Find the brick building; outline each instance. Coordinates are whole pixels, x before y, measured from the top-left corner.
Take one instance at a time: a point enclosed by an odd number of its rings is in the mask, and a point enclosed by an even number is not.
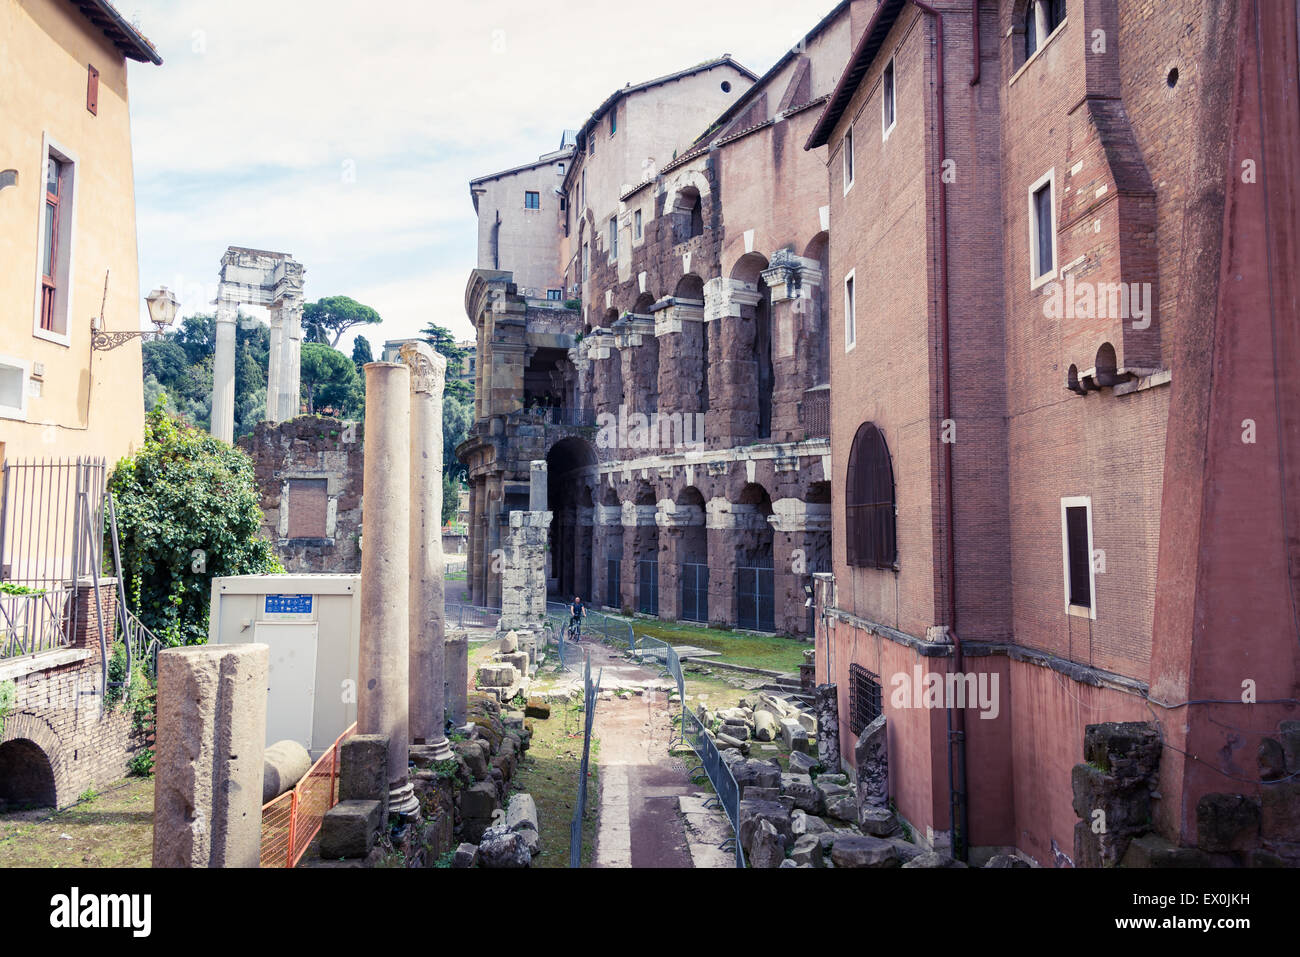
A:
[[[564,207],[557,243],[572,308],[550,309],[519,294],[509,262],[474,271],[467,291],[466,310],[479,332],[478,423],[459,452],[469,466],[472,498],[469,572],[473,601],[495,603],[500,595],[492,560],[508,510],[526,507],[529,459],[547,459],[552,513],[550,585],[555,592],[666,618],[797,634],[811,631],[804,590],[814,572],[830,570],[829,357],[823,277],[828,266],[828,199],[823,157],[801,149],[875,4],[863,1],[840,3],[760,79],[727,57],[616,92],[597,108],[577,134],[576,151],[563,181]]]
[[[1084,726],[1113,721],[1155,721],[1163,744],[1153,824],[1174,845],[1198,844],[1198,801],[1219,791],[1263,801],[1266,823],[1243,842],[1290,859],[1300,835],[1268,827],[1269,801],[1300,805],[1295,783],[1261,784],[1254,759],[1262,737],[1298,715],[1300,658],[1294,614],[1295,452],[1285,440],[1300,411],[1295,384],[1280,375],[1296,357],[1296,4],[1074,0],[978,2],[881,0],[805,144],[827,162],[831,236],[829,266],[833,575],[822,576],[818,590],[817,680],[839,685],[841,726],[856,732],[882,708],[889,722],[891,793],[903,817],[934,844],[967,843],[974,857],[1009,848],[1050,867],[1094,862],[1096,842],[1072,793],[1071,769],[1083,760]],[[981,704],[912,695],[928,673],[963,676]]]

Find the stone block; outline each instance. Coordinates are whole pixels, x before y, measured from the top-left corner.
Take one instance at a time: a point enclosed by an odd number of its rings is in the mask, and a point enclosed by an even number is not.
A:
[[[478,859],[478,849],[477,845],[466,842],[459,845],[453,855],[451,863],[451,868],[470,868],[476,866]]]
[[[479,843],[479,866],[484,868],[503,869],[516,869],[530,867],[532,855],[523,836],[502,826],[490,827],[485,830]]]
[[[1260,830],[1264,840],[1273,843],[1300,843],[1300,777],[1280,781],[1263,783],[1261,790],[1262,813],[1260,823]]]
[[[873,807],[869,806],[859,808],[857,824],[864,833],[873,836],[885,838],[890,837],[899,832],[900,826],[893,813],[888,808]]]
[[[791,772],[801,774],[809,774],[813,769],[818,767],[820,763],[818,758],[811,755],[800,752],[791,752],[789,756],[789,767]]]
[[[1161,746],[1159,731],[1154,724],[1147,722],[1109,722],[1085,727],[1084,753],[1085,761],[1113,775],[1121,785],[1139,781],[1154,782],[1159,765]]]
[[[756,741],[766,742],[775,741],[780,732],[779,726],[775,717],[770,711],[755,711],[754,718],[754,737]]]
[[[323,815],[319,837],[319,853],[323,859],[362,858],[371,852],[383,824],[383,805],[377,800],[346,800],[337,804]]]
[[[539,828],[538,810],[534,799],[530,794],[521,792],[512,795],[509,801],[506,819],[506,826],[513,831],[517,831],[527,828],[538,832]]]
[[[824,867],[824,856],[818,836],[811,834],[797,836],[790,854],[790,859],[797,864],[807,864],[813,867]]]
[[[783,846],[793,845],[794,836],[791,827],[791,811],[781,804],[776,802],[742,799],[739,808],[739,840],[747,856],[750,852],[751,841],[760,821],[768,821],[783,838]]]
[[[504,663],[483,664],[478,668],[477,675],[479,689],[511,687],[518,684],[520,676],[519,672],[512,664]]]
[[[769,820],[759,818],[752,834],[749,849],[746,853],[746,863],[751,869],[772,869],[779,868],[785,859],[785,840]]]
[[[881,714],[863,729],[855,744],[856,788],[859,801],[864,806],[884,807],[888,805],[889,790],[888,785],[888,728],[886,715]]]
[[[551,712],[551,708],[549,704],[537,698],[529,698],[525,710],[525,715],[530,718],[545,719],[549,719]]]
[[[836,820],[856,823],[858,818],[859,806],[855,797],[850,794],[846,794],[826,800],[826,816]]]
[[[840,834],[835,837],[831,851],[831,858],[836,867],[859,868],[880,868],[899,866],[898,850],[888,841],[873,837]]]
[[[382,805],[382,816],[386,817],[389,792],[387,773],[388,736],[382,735],[353,735],[340,744],[339,767],[339,800],[379,800]]]
[[[806,813],[815,815],[821,813],[821,796],[808,775],[789,773],[782,775],[782,789],[786,796],[792,799],[795,807]]]
[[[1197,844],[1201,849],[1211,853],[1250,849],[1258,843],[1261,817],[1260,805],[1253,800],[1240,795],[1209,793],[1202,796],[1197,804],[1196,816],[1197,832]]]

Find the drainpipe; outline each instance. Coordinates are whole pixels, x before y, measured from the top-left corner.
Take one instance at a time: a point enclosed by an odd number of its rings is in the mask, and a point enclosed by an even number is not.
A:
[[[961,836],[960,859],[966,859],[969,837],[966,779],[965,710],[950,708],[948,717],[950,732],[948,744],[950,791],[950,824],[955,842],[958,825]],[[954,648],[954,669],[960,674],[964,666],[958,628],[955,588],[955,562],[952,443],[943,442],[946,523],[946,549],[945,562],[948,581],[948,625]],[[941,179],[939,191],[940,276],[941,288],[939,303],[943,368],[943,420],[951,420],[950,330],[949,325],[949,281],[946,188]],[[911,0],[916,7],[934,18],[936,55],[936,131],[940,169],[946,152],[946,127],[944,107],[943,14],[922,0]],[[953,745],[956,744],[956,769],[952,769]]]
[[[972,0],[971,4],[973,49],[972,58],[972,76],[970,86],[978,85],[980,81],[981,59],[981,42],[979,12],[979,0]]]

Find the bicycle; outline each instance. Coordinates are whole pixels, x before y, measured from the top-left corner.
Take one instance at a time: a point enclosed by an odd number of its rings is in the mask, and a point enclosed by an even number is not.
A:
[[[565,630],[565,640],[574,643],[581,641],[581,623],[579,619],[571,619]]]

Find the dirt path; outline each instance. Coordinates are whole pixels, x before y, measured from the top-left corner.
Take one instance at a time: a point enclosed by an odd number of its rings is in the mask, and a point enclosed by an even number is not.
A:
[[[672,680],[660,678],[659,672],[624,660],[618,654],[597,643],[584,642],[574,651],[591,652],[593,672],[603,668],[602,691],[643,688],[643,694],[598,701],[594,731],[600,742],[599,760],[601,789],[595,859],[595,867],[692,867],[692,858],[679,805],[680,798],[697,792],[687,776],[686,763],[667,754],[672,728],[667,692]]]

